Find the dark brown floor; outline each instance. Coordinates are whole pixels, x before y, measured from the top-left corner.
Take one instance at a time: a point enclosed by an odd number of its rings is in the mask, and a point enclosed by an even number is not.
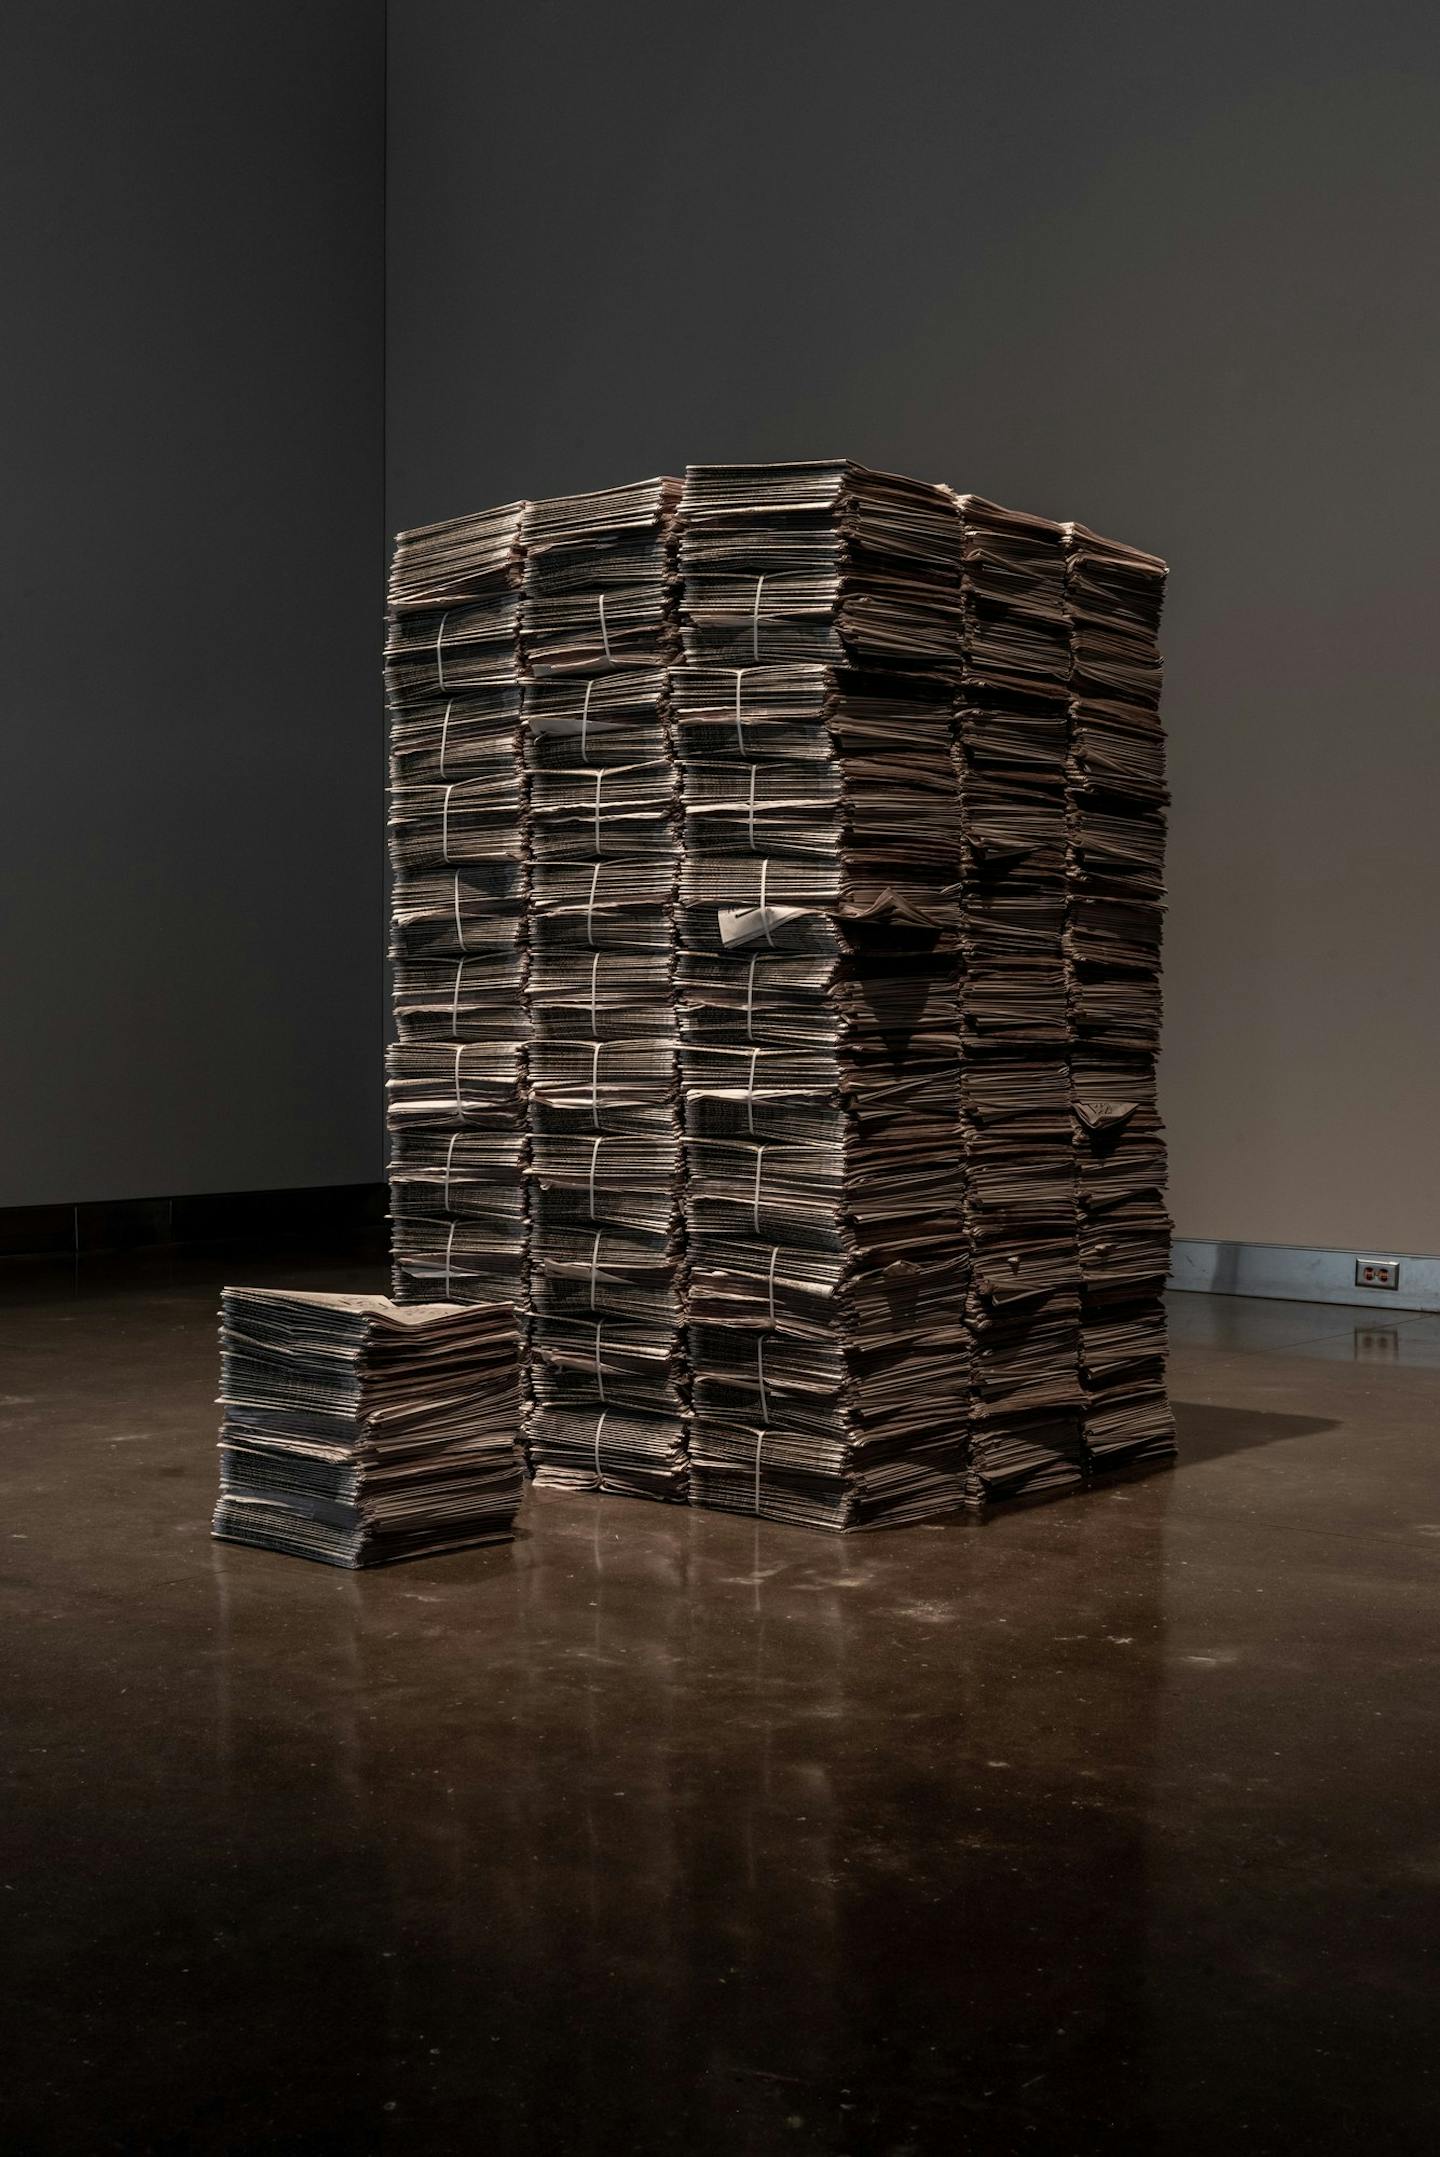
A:
[[[0,2093],[6,2152],[404,2151],[770,2153],[1412,2151],[1435,2147],[1435,1944],[1440,1935],[1436,1561],[1440,1554],[1440,1319],[1177,1297],[1174,1378],[1185,1456],[1173,1475],[995,1521],[844,1540],[616,1500],[529,1500],[516,1545],[359,1578],[210,1542],[216,1285],[223,1276],[337,1286],[378,1284],[376,1268],[253,1258],[9,1271],[3,1279],[5,1806],[0,1896],[12,2041]]]

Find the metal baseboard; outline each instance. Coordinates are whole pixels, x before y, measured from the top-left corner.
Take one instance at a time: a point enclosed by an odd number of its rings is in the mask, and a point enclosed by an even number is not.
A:
[[[1416,1256],[1378,1249],[1357,1252],[1176,1238],[1168,1287],[1173,1290],[1340,1304],[1393,1311],[1440,1311],[1440,1257]],[[1399,1258],[1399,1285],[1395,1290],[1363,1288],[1355,1284],[1356,1257]]]

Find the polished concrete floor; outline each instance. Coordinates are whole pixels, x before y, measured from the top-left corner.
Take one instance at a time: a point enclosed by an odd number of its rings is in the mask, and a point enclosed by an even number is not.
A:
[[[1436,2147],[1435,1945],[1440,1938],[1440,1623],[1440,1318],[1177,1297],[1173,1380],[1185,1456],[1173,1474],[973,1527],[957,1524],[844,1540],[616,1500],[529,1500],[515,1545],[359,1578],[210,1542],[216,1287],[221,1278],[378,1286],[376,1267],[244,1255],[0,1276],[5,1813],[0,1838],[6,2048],[0,2138],[6,2152],[205,2152],[768,2153],[1416,2151]]]

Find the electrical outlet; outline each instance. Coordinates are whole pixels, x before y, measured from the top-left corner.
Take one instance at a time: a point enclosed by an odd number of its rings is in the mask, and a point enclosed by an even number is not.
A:
[[[1400,1261],[1396,1259],[1357,1258],[1355,1262],[1355,1285],[1373,1289],[1397,1290],[1399,1286]]]

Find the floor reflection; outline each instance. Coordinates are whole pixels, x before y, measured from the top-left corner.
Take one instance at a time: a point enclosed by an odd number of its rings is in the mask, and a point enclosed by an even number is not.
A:
[[[345,2013],[362,2012],[367,2040],[338,2116],[358,2133],[379,2114],[429,2139],[483,2115],[488,2149],[610,2152],[625,2122],[638,2148],[951,2148],[957,2120],[1100,2122],[1117,2059],[1142,2075],[1147,1793],[1162,1639],[1159,1532],[1130,1538],[1123,1568],[1094,1569],[1100,1511],[1079,1505],[1059,1558],[1065,1590],[1042,1596],[1031,1522],[1013,1544],[962,1526],[844,1542],[615,1501],[547,1499],[533,1507],[530,1538],[478,1593],[431,1566],[322,1595],[283,1706],[277,1701],[271,1593],[245,1552],[218,1556],[217,1739],[227,1810],[266,1844],[287,1831],[274,1799],[278,1764],[302,1747],[293,1769],[349,1883],[331,1910],[317,1876],[296,1909],[301,1988],[263,2022],[267,2056],[286,2083],[339,2005],[316,1998],[304,1974],[309,1951],[346,1959]]]
[[[1239,1353],[1251,1318],[1232,1312],[1226,1342],[1181,1344],[1179,1471],[970,1528],[960,1522],[845,1540],[635,1502],[531,1495],[516,1544],[358,1578],[208,1541],[215,1473],[213,1292],[166,1287],[77,1310],[72,1300],[14,1314],[1,1593],[11,1788],[4,1822],[11,2012],[24,2018],[6,2120],[16,2149],[271,2150],[722,2153],[1191,2152],[1250,2119],[1257,2151],[1315,2147],[1353,2091],[1386,2148],[1404,2148],[1435,1886],[1433,1645],[1434,1393],[1423,1368],[1283,1347]]]

